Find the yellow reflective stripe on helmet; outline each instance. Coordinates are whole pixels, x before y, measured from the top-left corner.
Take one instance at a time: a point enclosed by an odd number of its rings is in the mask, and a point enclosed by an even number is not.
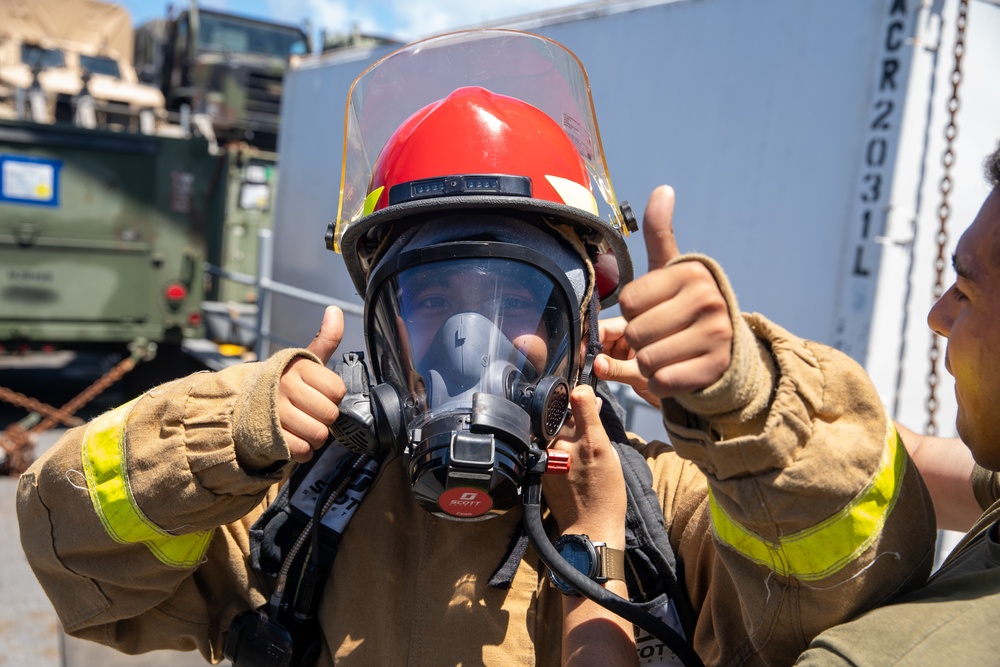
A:
[[[380,186],[374,190],[366,197],[364,201],[362,215],[365,216],[370,215],[374,210],[386,186]]]
[[[719,539],[749,559],[764,565],[778,574],[808,581],[828,577],[846,566],[866,550],[880,533],[898,497],[906,467],[906,456],[895,428],[890,421],[882,460],[870,483],[845,507],[819,524],[782,538],[776,543],[762,538],[733,520],[716,501],[710,490],[709,497],[713,526]]]
[[[87,486],[94,508],[108,535],[117,542],[125,544],[144,543],[155,557],[168,566],[180,568],[192,568],[200,563],[208,547],[212,532],[206,531],[181,535],[171,535],[154,524],[143,514],[132,495],[127,476],[124,427],[130,412],[138,398],[95,419],[88,428],[83,441],[82,457]]]

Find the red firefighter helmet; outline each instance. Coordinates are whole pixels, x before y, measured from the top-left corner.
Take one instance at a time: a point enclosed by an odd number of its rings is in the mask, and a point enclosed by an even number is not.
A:
[[[533,88],[544,88],[542,101],[551,109],[545,111],[518,96],[503,94],[458,77],[463,84],[421,107],[396,126],[378,152],[364,184],[359,179],[359,164],[349,154],[379,135],[354,114],[349,100],[341,208],[337,225],[328,232],[327,245],[341,252],[358,292],[364,295],[370,263],[389,229],[409,219],[426,219],[426,214],[484,210],[539,214],[554,223],[571,227],[595,259],[596,289],[603,306],[613,304],[622,285],[632,278],[632,264],[623,236],[636,228],[626,205],[618,207],[606,172],[587,86],[585,104],[572,91],[559,66],[539,67],[537,41],[578,67],[578,75],[586,79],[578,60],[554,42],[526,33],[486,30],[435,38],[434,49],[407,47],[370,68],[352,87],[352,98],[359,83],[395,56],[406,57],[408,71],[420,71],[412,65],[422,53],[425,61],[451,46],[466,50],[462,57],[435,60],[434,64],[468,62],[470,44],[495,50],[489,58],[477,58],[475,62],[491,62],[498,73],[497,57],[520,54],[516,61],[523,68],[529,52]],[[408,99],[398,88],[402,81],[413,78],[397,76],[367,88],[365,104],[391,105],[391,98]],[[596,176],[605,203],[613,206],[608,220],[601,219],[590,176]],[[511,70],[501,78],[510,90]],[[437,86],[443,75],[432,66]],[[352,121],[360,138],[352,137]],[[579,112],[581,106],[589,110],[589,117]]]
[[[445,98],[422,109],[405,121],[390,138],[377,160],[369,189],[370,194],[381,193],[372,211],[381,210],[388,205],[392,188],[403,184],[451,175],[501,174],[529,179],[530,189],[518,190],[518,184],[512,183],[515,193],[560,204],[571,205],[596,215],[597,209],[586,168],[568,136],[551,118],[536,108],[517,99],[492,93],[482,87],[464,87],[453,92]],[[398,188],[394,203],[426,196],[444,196],[445,192],[407,188],[407,196]],[[488,179],[477,179],[474,185],[490,191]],[[496,194],[501,194],[501,183],[496,182]]]

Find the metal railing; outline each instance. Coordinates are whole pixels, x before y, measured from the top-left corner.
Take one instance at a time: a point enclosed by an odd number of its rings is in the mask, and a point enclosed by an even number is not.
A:
[[[323,307],[336,305],[347,314],[362,316],[365,309],[362,305],[278,282],[273,280],[273,232],[268,229],[263,229],[258,232],[259,250],[257,276],[236,272],[232,272],[210,264],[205,264],[203,269],[212,274],[241,284],[253,286],[257,289],[258,308],[254,327],[249,327],[241,322],[234,322],[237,327],[252,329],[255,335],[254,351],[258,359],[267,357],[267,344],[274,338],[270,329],[271,311],[274,294],[278,294]],[[280,340],[284,344],[295,344],[290,341]]]

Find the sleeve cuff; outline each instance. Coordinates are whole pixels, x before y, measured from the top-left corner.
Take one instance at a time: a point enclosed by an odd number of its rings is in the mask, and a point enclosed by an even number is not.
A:
[[[271,470],[275,465],[290,461],[290,453],[282,435],[277,407],[280,380],[284,371],[293,360],[303,356],[319,364],[319,359],[313,353],[301,348],[283,349],[258,365],[256,372],[250,376],[234,411],[234,443],[237,460],[242,468],[248,471],[260,471]]]
[[[741,314],[735,294],[721,266],[711,258],[697,254],[687,254],[673,260],[671,264],[686,261],[698,261],[707,267],[714,277],[727,303],[734,333],[730,366],[719,380],[707,388],[678,397],[674,399],[684,410],[708,418],[737,413],[741,419],[748,419],[766,409],[777,380],[776,366],[766,345],[755,336],[750,326]]]

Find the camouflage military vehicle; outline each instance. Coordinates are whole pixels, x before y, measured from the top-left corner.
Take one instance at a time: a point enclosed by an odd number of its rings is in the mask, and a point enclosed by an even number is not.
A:
[[[223,158],[209,154],[207,141],[198,137],[176,138],[0,118],[0,354],[50,349],[124,351],[131,345],[154,343],[159,347],[158,364],[177,357],[182,340],[205,335],[201,307],[205,287],[202,266],[207,256],[207,238],[223,217],[225,189],[214,176]]]
[[[308,53],[311,46],[307,32],[296,26],[261,21],[221,12],[204,10],[193,2],[190,7],[174,16],[145,23],[136,29],[135,61],[139,79],[159,88],[165,96],[168,111],[179,113],[186,106],[195,114],[204,114],[209,117],[220,142],[243,141],[255,147],[271,151],[275,149],[278,130],[283,79],[291,58]]]
[[[230,313],[252,316],[256,295],[253,287],[216,278],[203,270],[206,262],[228,271],[253,275],[257,269],[257,230],[271,225],[273,192],[276,182],[276,154],[243,141],[217,140],[208,115],[191,113],[189,125],[181,124],[166,110],[162,91],[139,82],[131,61],[133,36],[129,14],[120,6],[88,0],[0,0],[0,355],[42,350],[122,350],[154,342],[159,348],[155,362],[140,365],[145,376],[183,372],[187,362],[181,346],[208,336],[220,343],[252,344],[252,335],[231,325]],[[278,119],[273,113],[267,117],[273,141]]]
[[[203,268],[205,260],[221,262],[228,190],[241,184],[228,181],[233,153],[183,127],[168,122],[162,92],[139,82],[131,63],[133,41],[130,16],[119,6],[88,0],[0,0],[0,355],[52,350],[126,352],[128,348],[157,349],[156,359],[128,376],[162,379],[187,370],[181,342],[205,336],[202,302],[209,286]]]

